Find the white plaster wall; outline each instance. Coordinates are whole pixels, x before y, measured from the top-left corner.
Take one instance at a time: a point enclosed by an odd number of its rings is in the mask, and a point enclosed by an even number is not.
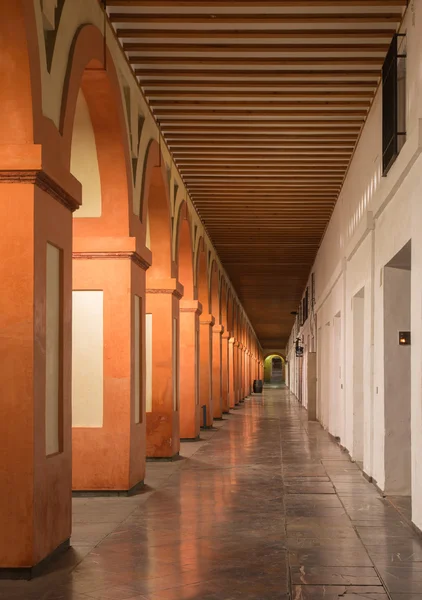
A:
[[[422,529],[422,480],[421,458],[422,454],[422,364],[422,234],[422,204],[421,200],[422,192],[422,159],[420,158],[415,166],[417,180],[409,197],[409,201],[411,205],[412,222],[411,226],[412,236],[412,251],[411,298],[411,332],[412,336],[411,351],[411,428],[412,450],[412,518],[418,527]]]
[[[46,391],[45,414],[45,433],[46,455],[50,455],[60,451],[60,426],[59,422],[61,397],[60,382],[61,355],[60,346],[61,314],[61,251],[51,244],[47,243],[46,256]]]
[[[72,427],[103,427],[103,295],[103,291],[79,290],[73,291],[72,298],[73,307],[72,318]]]
[[[422,528],[422,404],[422,197],[422,7],[420,2],[411,2],[401,30],[407,34],[407,140],[386,178],[381,176],[382,130],[381,89],[377,93],[336,206],[312,268],[315,274],[318,329],[318,413],[323,424],[335,435],[339,435],[344,445],[353,453],[353,324],[352,297],[364,287],[364,366],[363,383],[364,405],[364,471],[375,479],[382,489],[385,482],[384,429],[384,311],[383,268],[412,237],[411,308],[412,344],[411,348],[412,464],[412,502],[413,520],[418,527]],[[342,338],[340,362],[344,387],[344,399],[333,406],[333,341],[332,322],[338,311],[342,314]],[[292,332],[287,351],[290,358],[297,333]],[[291,360],[291,368],[295,369],[295,361]]]
[[[101,185],[95,136],[87,102],[81,89],[78,94],[72,139],[71,158],[71,172],[79,181],[82,185],[82,205],[74,214],[74,218],[89,217],[93,218],[101,216],[102,203],[101,202]]]

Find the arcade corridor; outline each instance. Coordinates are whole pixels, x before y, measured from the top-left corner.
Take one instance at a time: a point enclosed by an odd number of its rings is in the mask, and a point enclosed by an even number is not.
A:
[[[284,388],[265,390],[263,396],[253,396],[219,423],[218,430],[201,434],[205,441],[182,445],[184,459],[173,463],[148,463],[147,492],[132,498],[81,498],[74,500],[74,547],[51,566],[51,573],[29,582],[0,582],[0,598],[6,600],[282,600],[326,599],[420,600],[422,596],[422,540],[415,535],[389,501],[382,498],[356,467],[317,423],[309,423],[305,412],[290,393]]]

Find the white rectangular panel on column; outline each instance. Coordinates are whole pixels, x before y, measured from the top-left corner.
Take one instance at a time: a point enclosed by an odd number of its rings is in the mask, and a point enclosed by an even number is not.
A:
[[[195,332],[195,377],[196,381],[195,382],[195,401],[196,405],[199,405],[200,397],[200,393],[199,389],[200,385],[200,363],[199,359],[200,345],[200,334],[198,326]]]
[[[61,350],[60,346],[61,340],[61,287],[62,283],[61,262],[61,251],[51,244],[47,243],[46,258],[46,388],[45,411],[45,433],[46,455],[54,454],[60,451],[60,416],[61,392],[60,388]]]
[[[80,290],[73,291],[72,358],[72,427],[103,427],[103,355],[104,337],[103,332],[104,328],[103,319],[103,291]]]
[[[146,328],[145,332],[146,336],[146,412],[152,412],[152,314],[147,313],[146,316]]]
[[[134,396],[135,408],[134,406],[135,423],[141,423],[141,346],[141,298],[135,294],[134,301],[134,339],[135,343],[134,362]]]
[[[173,318],[173,334],[172,339],[173,343],[172,354],[172,365],[173,387],[173,407],[174,411],[178,411],[178,327],[177,318]]]

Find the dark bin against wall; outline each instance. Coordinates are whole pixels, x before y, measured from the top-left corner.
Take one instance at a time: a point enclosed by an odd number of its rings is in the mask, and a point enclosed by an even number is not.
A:
[[[263,381],[261,380],[254,380],[253,385],[253,391],[254,393],[261,394],[263,389]]]

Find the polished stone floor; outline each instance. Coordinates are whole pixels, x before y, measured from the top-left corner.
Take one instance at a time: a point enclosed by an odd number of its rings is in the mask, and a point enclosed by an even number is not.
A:
[[[316,600],[323,599],[422,600],[422,541],[406,523],[403,510],[400,514],[390,501],[381,497],[374,487],[363,478],[359,470],[316,423],[308,423],[305,412],[285,389],[266,389],[263,396],[251,397],[218,424],[215,430],[202,433],[203,442],[183,444],[181,460],[171,463],[148,463],[147,489],[133,498],[80,498],[74,500],[74,524],[73,547],[51,566],[49,573],[30,582],[0,582],[0,598],[10,600],[260,600]]]

